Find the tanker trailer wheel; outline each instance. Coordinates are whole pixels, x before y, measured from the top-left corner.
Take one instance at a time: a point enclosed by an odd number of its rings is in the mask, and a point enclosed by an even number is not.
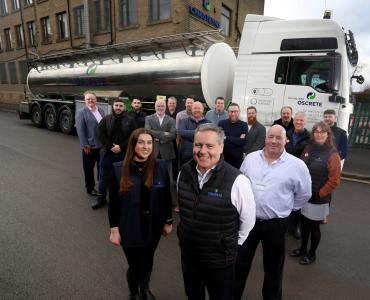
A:
[[[74,125],[74,118],[73,114],[71,110],[67,108],[65,108],[60,112],[59,119],[59,126],[61,130],[64,134],[71,134],[73,133]]]
[[[56,110],[54,106],[52,105],[47,107],[44,113],[45,126],[50,130],[52,131],[56,131],[58,127],[58,122]]]
[[[40,105],[37,104],[33,106],[31,110],[31,120],[36,127],[42,127],[43,125],[43,120],[42,109]]]

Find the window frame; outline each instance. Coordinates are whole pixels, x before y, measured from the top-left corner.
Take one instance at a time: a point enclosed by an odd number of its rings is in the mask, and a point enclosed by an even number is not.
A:
[[[64,41],[69,40],[69,33],[68,16],[66,11],[64,11],[62,12],[56,13],[56,18],[58,34],[58,40],[60,41]]]
[[[85,9],[84,5],[81,5],[73,8],[74,18],[74,33],[76,37],[80,37],[85,36],[85,29],[84,25],[85,17]],[[80,19],[80,23],[79,21]]]
[[[171,12],[171,0],[149,0],[149,10],[150,8],[149,15],[149,21],[152,23],[160,22],[170,20],[172,15]],[[161,18],[161,7],[162,7],[166,4],[161,3],[161,1],[168,1],[169,9],[169,15],[166,19],[165,17]],[[154,8],[154,4],[156,4],[156,10],[157,18],[154,18],[153,14]]]
[[[41,27],[42,35],[42,44],[51,44],[52,42],[52,34],[50,18],[49,16],[45,16],[47,17],[40,18]]]
[[[121,28],[125,28],[138,25],[137,6],[137,0],[120,0],[119,5],[119,25]],[[131,19],[132,15],[130,13],[130,8],[132,4],[131,1],[135,3],[135,5],[134,7],[135,11],[133,17],[134,21],[131,21],[132,17]],[[126,13],[124,10],[124,2],[126,2]],[[127,21],[127,24],[124,24],[124,15]]]
[[[36,31],[36,25],[35,21],[29,21],[26,23],[27,27],[27,33],[29,41],[29,45],[32,47],[36,47],[37,46]]]
[[[8,28],[4,28],[5,42],[5,50],[8,51],[14,50],[14,48],[12,40],[11,28],[10,27]]]
[[[7,4],[7,0],[0,0],[0,16],[5,16],[9,14],[9,10]]]
[[[23,29],[21,24],[14,26],[15,31],[16,43],[16,47],[17,49],[21,49],[25,47],[25,41],[23,33]]]
[[[222,29],[222,30],[221,34],[227,37],[229,37],[231,36],[231,32],[232,26],[231,27],[232,17],[232,10],[225,5],[223,3],[221,8],[220,23],[220,29]],[[224,24],[224,20],[228,21],[225,24],[227,23],[228,29],[228,33],[224,32],[224,29],[222,25]],[[227,11],[229,14],[229,16],[225,15],[223,11]]]

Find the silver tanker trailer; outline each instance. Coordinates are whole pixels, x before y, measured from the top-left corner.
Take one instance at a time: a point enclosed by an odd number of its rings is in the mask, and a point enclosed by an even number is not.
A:
[[[211,31],[177,35],[103,47],[87,49],[42,57],[31,62],[32,67],[27,78],[27,86],[31,94],[30,100],[20,103],[20,118],[30,118],[37,127],[45,126],[51,130],[59,129],[64,133],[69,134],[73,131],[75,111],[83,105],[83,93],[87,90],[94,91],[98,97],[98,104],[108,111],[110,98],[135,96],[153,103],[157,95],[173,95],[184,97],[191,95],[212,107],[212,103],[217,96],[231,97],[234,71],[236,59],[234,52],[223,40],[218,31]]]

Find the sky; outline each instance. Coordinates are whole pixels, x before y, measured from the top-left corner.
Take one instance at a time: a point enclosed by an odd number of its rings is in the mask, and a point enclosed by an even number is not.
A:
[[[265,0],[265,6],[264,15],[278,17],[283,19],[322,18],[325,9],[332,10],[332,19],[342,26],[346,32],[350,29],[354,34],[359,55],[359,65],[363,66],[359,73],[365,77],[365,82],[362,86],[354,85],[354,91],[360,91],[366,87],[370,87],[370,0],[308,0]]]

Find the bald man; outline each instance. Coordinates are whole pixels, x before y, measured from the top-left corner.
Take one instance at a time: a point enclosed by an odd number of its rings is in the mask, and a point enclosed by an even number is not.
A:
[[[236,265],[236,276],[234,294],[234,299],[241,299],[256,249],[261,240],[263,251],[263,261],[265,273],[262,292],[263,299],[282,299],[282,289],[283,271],[285,256],[285,241],[288,217],[292,210],[300,209],[311,197],[311,179],[308,169],[303,161],[286,152],[284,147],[287,141],[285,129],[279,125],[274,125],[268,130],[265,142],[265,147],[261,150],[253,152],[246,156],[240,169],[251,181],[256,204],[256,222],[246,241],[239,247]]]

